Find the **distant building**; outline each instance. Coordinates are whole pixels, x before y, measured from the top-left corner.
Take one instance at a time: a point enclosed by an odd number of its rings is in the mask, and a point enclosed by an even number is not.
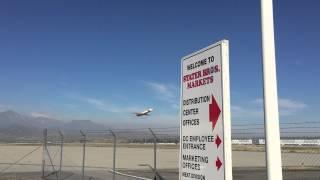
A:
[[[233,139],[232,142],[232,144],[236,144],[249,145],[253,144],[253,143],[252,139]]]
[[[281,145],[307,145],[320,146],[320,139],[283,139],[280,141]],[[264,145],[265,143],[265,139],[259,139],[259,141],[258,141],[260,145]]]

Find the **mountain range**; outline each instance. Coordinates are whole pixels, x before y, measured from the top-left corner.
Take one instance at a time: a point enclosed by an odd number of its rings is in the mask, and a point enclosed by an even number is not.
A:
[[[36,137],[41,136],[42,131],[46,128],[50,130],[51,129],[57,130],[58,129],[67,132],[79,132],[79,130],[99,130],[107,128],[105,125],[96,123],[90,120],[74,120],[67,122],[51,118],[45,117],[35,117],[18,113],[9,109],[8,111],[0,112],[0,137]]]

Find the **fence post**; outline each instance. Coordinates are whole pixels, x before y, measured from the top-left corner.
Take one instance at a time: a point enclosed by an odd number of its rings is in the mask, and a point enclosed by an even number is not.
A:
[[[80,130],[80,132],[82,136],[83,150],[83,154],[82,169],[82,178],[80,179],[84,180],[84,176],[85,162],[85,155],[86,141],[86,134]]]
[[[45,175],[45,156],[47,144],[47,131],[46,127],[43,131],[43,145],[42,160],[42,179],[44,179]]]
[[[60,139],[60,158],[59,173],[59,180],[62,180],[61,176],[62,172],[62,167],[63,155],[63,151],[64,137],[61,131],[59,131]]]
[[[154,145],[154,168],[153,166],[154,172],[154,179],[158,179],[156,178],[157,176],[157,165],[156,167],[157,163],[157,138],[155,134],[150,127],[149,130],[151,133],[153,137]]]
[[[111,130],[109,130],[113,137],[113,180],[115,180],[115,174],[116,160],[116,134]]]

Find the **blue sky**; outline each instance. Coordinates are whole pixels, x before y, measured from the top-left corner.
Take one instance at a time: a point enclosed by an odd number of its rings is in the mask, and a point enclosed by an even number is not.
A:
[[[233,123],[262,122],[262,86],[260,38],[260,6],[258,0],[192,1],[152,1],[148,0],[128,1],[117,0],[101,1],[23,1],[7,0],[0,3],[0,111],[11,109],[36,116],[50,116],[61,119],[89,119],[105,122],[111,121],[126,122],[136,119],[130,113],[150,106],[155,109],[154,115],[148,118],[149,122],[160,123],[164,125],[174,125],[179,123],[178,117],[180,64],[181,57],[221,39],[229,39],[230,45],[231,99]],[[313,0],[300,1],[296,0],[277,0],[275,4],[275,24],[280,116],[281,122],[296,121],[319,121],[320,95],[319,71],[320,33],[319,12],[320,2]]]

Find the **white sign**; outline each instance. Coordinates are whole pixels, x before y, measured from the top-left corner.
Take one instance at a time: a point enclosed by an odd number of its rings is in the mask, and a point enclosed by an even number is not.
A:
[[[232,180],[231,140],[230,119],[230,104],[229,81],[229,69],[228,40],[223,40],[182,58],[181,73],[181,103],[180,126],[180,161],[179,180],[186,180],[194,179],[198,180]]]

